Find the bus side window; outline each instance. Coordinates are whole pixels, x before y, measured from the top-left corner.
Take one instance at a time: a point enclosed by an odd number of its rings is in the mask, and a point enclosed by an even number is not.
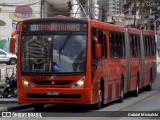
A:
[[[122,56],[124,59],[126,55],[125,52],[126,54],[125,49],[125,42],[124,33],[121,34],[122,40]]]
[[[106,40],[107,38],[105,34],[103,34],[103,39],[104,51],[104,57],[107,58],[107,41]]]
[[[147,56],[149,56],[149,36],[147,36]]]
[[[113,58],[117,58],[118,57],[117,55],[117,51],[116,48],[117,50],[116,46],[117,46],[116,33],[114,32],[110,32],[110,57]]]
[[[152,54],[152,40],[150,35],[149,37],[149,44],[150,48],[149,46],[150,50],[150,52],[149,50],[151,56]]]
[[[110,57],[113,58],[124,58],[125,56],[125,44],[124,33],[118,32],[110,32]]]
[[[147,40],[147,36],[144,36],[144,40],[143,38],[144,42],[144,48],[145,56],[148,56],[148,45]]]
[[[113,32],[109,32],[109,40],[110,52],[110,56],[112,59],[113,55],[113,36],[114,38]]]
[[[140,57],[141,53],[140,52],[140,41],[139,37],[140,39],[139,35],[136,36],[137,40],[137,57]]]
[[[91,60],[92,64],[91,62],[92,66],[91,64],[92,69],[91,67],[92,74],[91,77],[92,77],[92,81],[93,80],[95,73],[95,72],[97,68],[98,62],[96,58],[95,50],[95,46],[96,42],[95,43],[94,37],[98,38],[97,37],[97,29],[96,28],[92,28],[91,31],[91,49],[92,49],[91,53],[92,51],[91,56],[92,56]]]
[[[104,40],[105,42],[103,35],[103,31],[102,30],[98,30],[98,43],[101,44],[101,57],[104,58],[106,50],[105,52],[104,48],[105,50],[105,44]]]
[[[91,39],[92,45],[92,59],[95,59],[95,51],[94,53],[95,50],[95,46],[94,48],[95,44],[93,40],[93,36],[96,36],[96,28],[92,28],[91,31],[91,37],[92,41]]]
[[[136,46],[134,46],[135,50],[135,57],[138,57],[138,44],[137,35],[134,35],[134,43],[135,41],[134,45]]]
[[[152,44],[152,48],[151,46],[152,51],[152,55],[155,55],[156,53],[156,46],[155,37],[153,36],[151,36]]]
[[[131,48],[130,46],[131,52],[131,57],[134,58],[141,56],[140,55],[140,43],[138,35],[135,35],[131,34],[130,37],[130,44]]]
[[[91,34],[92,38],[93,36],[98,38],[98,43],[101,44],[101,58],[102,58],[106,57],[105,53],[106,55],[106,36],[104,36],[103,31],[100,29],[92,28],[91,30]],[[95,47],[94,49],[95,45],[94,41],[92,41],[92,42],[92,57],[95,58]]]

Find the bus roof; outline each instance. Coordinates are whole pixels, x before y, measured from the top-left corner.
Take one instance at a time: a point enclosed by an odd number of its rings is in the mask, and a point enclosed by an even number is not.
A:
[[[152,30],[142,30],[143,34],[146,35],[155,35],[155,32]]]
[[[32,19],[24,20],[23,23],[29,23],[34,22],[32,23],[36,22],[34,23],[43,22],[52,22],[52,21],[56,22],[60,22],[65,21],[71,23],[88,23],[88,20],[83,18],[79,18],[65,17],[59,18],[61,17],[55,18],[57,17],[51,17],[47,18],[40,18]]]

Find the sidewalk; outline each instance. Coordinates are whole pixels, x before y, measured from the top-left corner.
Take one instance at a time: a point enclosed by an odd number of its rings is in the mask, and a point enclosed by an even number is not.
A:
[[[0,111],[7,111],[8,109],[9,108],[14,107],[18,105],[18,101],[17,98],[0,98]]]
[[[18,104],[18,99],[16,98],[0,98],[0,111],[3,112],[16,110],[20,109],[24,109],[32,107],[32,105],[31,104],[27,104],[23,105]]]
[[[15,110],[28,108],[33,106],[30,105],[19,105],[18,103],[18,99],[16,98],[0,98],[0,112],[12,111]],[[5,83],[4,79],[2,82],[0,79],[0,92],[4,89],[1,88]]]
[[[16,98],[0,98],[0,111],[5,111],[3,112],[12,110],[17,109],[23,109],[21,108],[32,106],[30,105],[19,105],[18,103],[18,99]],[[8,67],[9,71],[9,75],[10,74],[13,72],[9,69],[14,67],[14,71],[15,70],[15,66],[6,65],[4,64],[0,64],[0,75],[1,73],[0,78],[0,93],[3,89],[3,86],[5,83],[6,70]]]
[[[16,98],[0,98],[0,111],[3,112],[15,110],[19,109],[23,109],[28,108],[33,106],[30,105],[19,105],[18,103],[18,99]],[[4,84],[6,83],[4,81],[0,81],[0,87]],[[0,91],[2,90],[1,88]]]

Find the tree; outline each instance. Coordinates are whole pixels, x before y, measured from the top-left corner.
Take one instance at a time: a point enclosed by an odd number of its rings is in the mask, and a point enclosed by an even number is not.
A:
[[[160,0],[133,0],[135,1],[131,0],[127,0],[127,3],[130,7],[132,4],[136,4],[136,10],[139,11],[139,15],[143,17],[144,18],[148,17],[149,14],[157,16],[156,11],[157,11],[157,7],[160,6]]]

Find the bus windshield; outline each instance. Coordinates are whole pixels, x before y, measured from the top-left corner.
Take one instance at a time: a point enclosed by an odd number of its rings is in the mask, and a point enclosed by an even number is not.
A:
[[[80,35],[69,33],[68,34],[60,35],[48,34],[47,36],[46,34],[42,35],[26,35],[22,37],[21,50],[21,64],[22,72],[36,72],[40,73],[45,72],[49,73],[72,72],[85,72],[86,65],[85,60],[86,62],[86,43],[87,39],[86,35]]]

